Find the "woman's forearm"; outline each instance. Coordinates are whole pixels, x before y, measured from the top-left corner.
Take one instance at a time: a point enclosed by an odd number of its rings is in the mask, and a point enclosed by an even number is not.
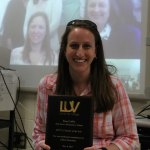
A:
[[[109,150],[120,150],[118,146],[114,144],[111,144],[105,147],[106,148]]]

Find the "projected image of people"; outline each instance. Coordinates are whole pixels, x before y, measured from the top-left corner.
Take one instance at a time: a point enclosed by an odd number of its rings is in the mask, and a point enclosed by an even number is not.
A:
[[[131,0],[122,1],[114,0],[87,0],[85,5],[85,9],[84,18],[92,21],[96,23],[98,27],[98,30],[102,38],[104,47],[105,55],[108,60],[108,58],[117,59],[140,59],[140,53],[141,45],[140,47],[141,39],[141,31],[128,20],[132,20],[134,16],[133,15],[133,4]]]
[[[59,34],[59,38],[61,42],[61,38],[63,34],[67,24],[70,20],[80,19],[83,18],[84,14],[85,0],[63,0],[62,3],[62,13],[60,23],[58,30]]]
[[[26,6],[28,2],[28,0],[9,0],[9,4],[8,2],[7,7],[5,5],[6,2],[1,1],[1,5],[0,3],[1,7],[2,5],[1,10],[3,12],[5,12],[2,18],[3,18],[3,21],[1,23],[1,36],[2,34],[1,41],[1,46],[7,48],[11,50],[17,47],[19,47],[23,45],[24,41],[23,31],[23,27],[25,16],[26,10]]]
[[[34,13],[38,12],[42,12],[46,13],[49,21],[50,35],[50,45],[53,51],[58,51],[59,47],[60,47],[58,35],[57,29],[58,29],[60,22],[62,10],[62,0],[31,0],[28,2],[27,9],[25,18],[24,27],[24,36],[26,36],[27,26],[29,19]]]
[[[25,43],[23,47],[15,48],[17,49],[12,50],[10,64],[21,65],[57,65],[57,56],[56,52],[53,52],[50,47],[50,39],[49,26],[48,19],[46,14],[41,12],[40,12],[33,14],[28,23],[27,35],[26,38]]]
[[[141,0],[132,0],[133,5],[133,9],[134,21],[135,26],[137,26],[140,30],[141,26],[141,8],[142,4]]]

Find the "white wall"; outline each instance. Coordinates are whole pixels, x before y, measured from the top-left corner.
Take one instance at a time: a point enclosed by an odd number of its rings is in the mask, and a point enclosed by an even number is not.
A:
[[[18,109],[22,118],[25,129],[26,132],[28,137],[32,139],[32,133],[34,124],[34,120],[36,112],[36,95],[38,94],[34,93],[29,93],[23,92],[20,94],[20,98],[19,102],[33,114],[32,116],[29,112],[27,112],[19,103],[17,106]],[[3,128],[5,129],[0,129],[0,141],[4,143],[6,145],[8,145],[8,128]],[[0,119],[9,119],[9,112],[5,111],[0,111]],[[20,126],[22,131],[23,131],[23,129],[21,123],[21,122],[17,113],[16,111],[16,118],[19,125]],[[25,150],[31,150],[29,143],[27,143],[27,149]],[[2,148],[0,143],[0,150],[7,150],[6,148]],[[19,130],[20,129],[16,130],[19,131]],[[15,148],[13,149],[15,150]]]

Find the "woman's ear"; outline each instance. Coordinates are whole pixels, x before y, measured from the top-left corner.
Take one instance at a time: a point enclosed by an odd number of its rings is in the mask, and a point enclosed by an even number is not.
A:
[[[61,49],[64,45],[65,44],[61,44]]]
[[[64,57],[66,57],[66,51],[64,51]]]
[[[98,46],[96,46],[95,50],[95,54],[97,54],[97,52]]]

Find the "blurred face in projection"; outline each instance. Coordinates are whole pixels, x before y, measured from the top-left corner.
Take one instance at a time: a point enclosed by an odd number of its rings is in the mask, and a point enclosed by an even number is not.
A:
[[[39,16],[34,18],[29,26],[28,34],[29,34],[30,43],[33,44],[42,44],[43,41],[45,37],[46,33],[46,23],[43,17]]]
[[[102,30],[106,24],[109,17],[110,9],[110,4],[109,0],[88,0],[87,7],[87,15],[89,19],[97,24],[98,28],[100,28]]]

